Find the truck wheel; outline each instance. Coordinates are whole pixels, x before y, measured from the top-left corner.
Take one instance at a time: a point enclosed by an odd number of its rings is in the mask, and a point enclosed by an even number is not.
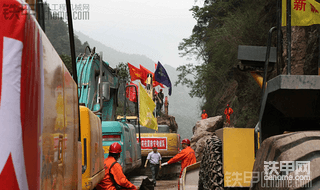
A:
[[[269,137],[268,139],[264,140],[260,148],[257,152],[253,170],[255,177],[252,178],[252,190],[267,189],[265,188],[274,189],[320,189],[320,131],[305,131],[303,132],[295,132]],[[286,174],[293,177],[292,180],[279,177],[276,179],[267,180],[268,176],[265,177],[265,171],[270,174],[270,167],[276,170],[278,174],[272,170],[271,176],[285,176]],[[288,161],[294,164],[291,168],[286,165],[281,168],[280,164],[286,164]],[[309,169],[311,175],[305,175]],[[305,162],[303,167],[299,164]],[[308,162],[310,163],[308,168]],[[284,170],[290,170],[287,172]]]
[[[206,141],[206,146],[204,150],[203,158],[200,165],[198,190],[223,190],[224,184],[223,168],[222,159],[222,143],[220,139],[216,136],[214,134],[214,136]]]

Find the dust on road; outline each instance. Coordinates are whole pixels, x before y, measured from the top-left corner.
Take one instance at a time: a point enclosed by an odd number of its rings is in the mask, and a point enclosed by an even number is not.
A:
[[[174,180],[157,180],[157,184],[155,188],[153,189],[156,190],[177,190],[178,188],[178,179],[180,178],[178,178]]]

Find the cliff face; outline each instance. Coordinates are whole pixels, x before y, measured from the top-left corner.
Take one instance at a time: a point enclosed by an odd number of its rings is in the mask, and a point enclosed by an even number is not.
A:
[[[228,102],[234,110],[234,113],[231,117],[231,122],[236,127],[254,127],[258,120],[259,109],[260,107],[261,90],[253,79],[249,73],[234,69],[227,73],[230,81],[227,88],[223,89],[222,96],[216,94],[207,100],[210,106],[204,109],[211,111],[209,108],[215,105],[209,101],[214,100],[220,105],[215,107],[215,114],[211,116],[220,115],[224,116],[223,111]],[[311,26],[299,27],[293,26],[291,36],[292,36],[291,45],[291,75],[318,75],[319,44],[319,38],[320,28],[317,26]],[[267,43],[268,31],[272,26],[276,26],[277,20],[276,16],[277,8],[277,0],[263,1],[261,10],[257,13],[258,21],[247,21],[255,24],[252,24],[263,29],[257,31],[253,28],[242,28],[242,32],[253,36],[250,41],[241,41],[236,45],[266,46]],[[280,63],[282,75],[287,73],[287,44],[286,27],[281,28],[283,34],[282,41],[282,62]],[[268,76],[268,80],[276,76],[276,69]],[[272,41],[272,46],[276,46],[276,35],[274,35]],[[239,60],[235,59],[234,65],[238,64]],[[259,34],[261,38],[255,37]],[[236,30],[235,27],[229,30]],[[254,0],[252,3],[256,3]]]
[[[305,26],[301,27],[297,26],[292,26],[291,39],[291,75],[317,75],[318,73],[319,44],[319,35],[320,31],[318,26]],[[271,24],[276,27],[276,12],[277,8],[276,6],[277,0],[270,0],[266,2],[263,10],[260,15],[262,20],[265,24]],[[287,43],[286,26],[281,28],[283,35],[283,47],[281,69],[282,67],[282,74],[287,74]]]
[[[316,26],[305,26],[303,27],[293,26],[291,36],[292,36],[291,43],[291,73],[293,75],[318,75],[318,61],[319,55],[318,34],[318,30]],[[286,28],[282,26],[283,38],[283,55],[282,53],[283,60],[286,60],[287,56],[287,41]],[[287,74],[287,61],[284,61],[284,67],[282,74]]]

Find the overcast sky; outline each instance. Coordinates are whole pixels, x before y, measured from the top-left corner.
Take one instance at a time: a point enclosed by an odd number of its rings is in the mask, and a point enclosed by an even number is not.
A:
[[[179,57],[178,46],[182,39],[189,37],[196,22],[192,16],[192,12],[188,10],[193,6],[200,3],[193,0],[89,0],[71,0],[72,4],[78,4],[81,8],[85,4],[89,4],[89,20],[74,20],[74,30],[79,31],[102,43],[119,51],[132,54],[138,54],[145,55],[155,61],[159,61],[164,64],[168,64],[174,67],[188,63],[187,59]],[[59,4],[56,7],[65,2],[64,0],[47,0],[52,10],[54,4]]]

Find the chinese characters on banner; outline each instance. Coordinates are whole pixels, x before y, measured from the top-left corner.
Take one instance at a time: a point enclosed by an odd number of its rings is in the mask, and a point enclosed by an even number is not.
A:
[[[167,150],[167,138],[165,137],[141,137],[141,149],[149,149],[151,150],[153,145],[157,145],[158,149],[161,150]],[[139,138],[137,136],[137,142],[139,142]]]

